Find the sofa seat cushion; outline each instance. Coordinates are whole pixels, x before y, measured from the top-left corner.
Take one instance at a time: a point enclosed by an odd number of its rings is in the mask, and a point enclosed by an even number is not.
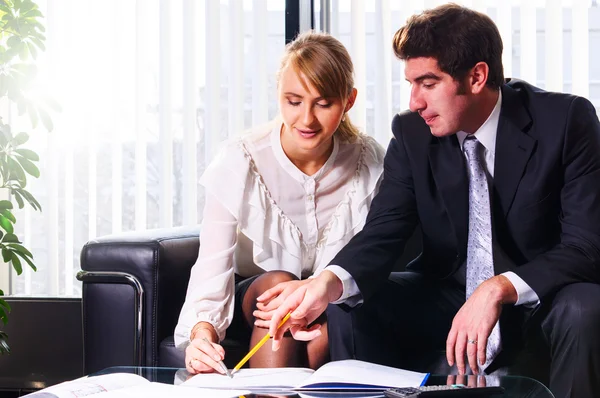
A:
[[[170,336],[161,341],[159,348],[158,367],[166,367],[185,368],[185,353],[175,347],[173,336]],[[235,340],[226,338],[222,343],[226,353],[226,357],[224,361],[228,368],[232,368],[246,355],[249,350],[248,344],[243,344]]]

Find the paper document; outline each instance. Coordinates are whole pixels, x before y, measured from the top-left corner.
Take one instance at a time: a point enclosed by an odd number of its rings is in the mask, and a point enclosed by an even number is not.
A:
[[[216,398],[225,398],[236,397],[249,394],[250,390],[216,389],[192,389],[168,384],[151,382],[139,375],[126,373],[114,373],[77,379],[52,386],[26,396],[30,398],[80,398],[84,397],[113,398],[161,398],[166,397],[189,398],[207,397]]]
[[[266,390],[323,391],[381,391],[391,387],[398,387],[419,386],[423,385],[429,374],[410,371],[370,363],[356,360],[332,361],[315,371],[305,368],[276,368],[254,369],[242,369],[235,373],[232,379],[219,374],[199,374],[192,377],[180,385],[187,386],[211,388],[231,388],[268,391]]]

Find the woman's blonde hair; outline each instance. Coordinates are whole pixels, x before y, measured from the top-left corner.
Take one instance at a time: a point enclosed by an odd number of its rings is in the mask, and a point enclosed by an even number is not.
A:
[[[322,97],[331,98],[347,99],[354,87],[353,64],[350,56],[343,44],[331,35],[309,31],[299,35],[290,43],[286,47],[277,76],[279,81],[279,74],[288,66],[292,66],[298,73],[302,73],[311,85],[315,87]],[[353,125],[348,116],[344,115],[336,133],[341,140],[349,142],[354,142],[361,132]]]

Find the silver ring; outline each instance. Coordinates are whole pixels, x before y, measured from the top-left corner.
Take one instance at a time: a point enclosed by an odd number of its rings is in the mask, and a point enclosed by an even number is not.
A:
[[[470,344],[477,344],[477,340],[472,339],[468,339],[467,342]]]
[[[196,359],[193,358],[189,360],[188,363],[188,367],[192,368],[192,362],[196,360]]]

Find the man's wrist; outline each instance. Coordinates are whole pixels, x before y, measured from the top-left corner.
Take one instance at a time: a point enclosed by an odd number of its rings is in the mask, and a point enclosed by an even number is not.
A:
[[[502,275],[498,275],[490,279],[490,282],[493,282],[493,291],[496,298],[499,303],[504,304],[515,304],[518,299],[518,295],[517,291],[514,286],[506,276]]]
[[[328,302],[334,302],[338,300],[341,296],[343,292],[343,284],[336,274],[326,269],[317,277],[320,278],[324,281],[327,293]]]

